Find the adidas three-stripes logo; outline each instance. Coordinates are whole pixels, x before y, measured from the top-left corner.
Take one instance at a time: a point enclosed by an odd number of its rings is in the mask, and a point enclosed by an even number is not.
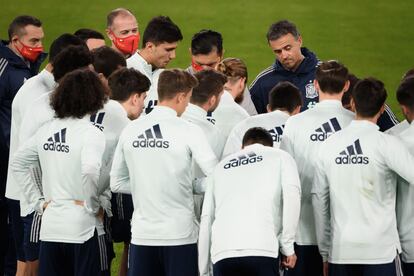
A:
[[[340,165],[343,164],[367,164],[369,163],[369,159],[367,156],[363,156],[363,153],[359,139],[358,139],[354,141],[354,143],[346,147],[346,149],[340,152],[338,157],[335,158],[335,162]]]
[[[254,152],[249,152],[246,154],[244,154],[230,160],[229,161],[229,162],[224,165],[224,169],[228,169],[238,167],[244,165],[248,165],[254,163],[260,162],[264,159],[262,158],[264,157],[256,155]]]
[[[323,141],[327,139],[330,135],[337,131],[341,130],[341,126],[336,118],[332,118],[327,122],[323,123],[320,128],[315,129],[315,133],[311,134],[310,139],[312,141]]]
[[[69,146],[65,145],[66,141],[66,128],[63,128],[58,132],[54,134],[46,140],[48,141],[43,145],[43,149],[47,151],[54,151],[68,153],[69,151]]]
[[[267,131],[271,134],[271,135],[273,139],[273,142],[280,142],[283,134],[283,132],[285,125],[280,125],[282,126],[277,126],[274,128]]]
[[[102,131],[104,130],[103,122],[105,114],[105,112],[99,112],[99,113],[91,115],[90,120],[92,124]]]
[[[133,141],[133,147],[138,148],[168,148],[169,146],[169,141],[165,141],[161,132],[161,130],[159,124],[157,124],[146,130],[142,134],[138,135],[138,139]]]

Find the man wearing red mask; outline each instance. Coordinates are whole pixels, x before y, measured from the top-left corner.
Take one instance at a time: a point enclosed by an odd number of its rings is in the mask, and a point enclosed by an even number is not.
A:
[[[112,43],[112,48],[123,54],[125,58],[132,56],[138,48],[140,37],[137,20],[136,19],[132,12],[124,8],[118,8],[111,11],[107,16],[107,27],[106,32]]]
[[[9,41],[0,41],[0,154],[1,158],[0,165],[0,237],[5,238],[5,241],[1,240],[0,265],[0,274],[3,275],[3,257],[7,249],[6,245],[9,241],[7,234],[7,212],[5,196],[5,191],[10,143],[11,115],[11,108],[12,102],[17,92],[26,80],[37,74],[41,63],[47,55],[43,53],[42,41],[44,34],[42,28],[42,24],[38,19],[31,16],[24,15],[16,17],[9,26],[8,31]],[[19,258],[17,275],[19,275],[19,270],[23,265],[25,261],[18,256],[23,255],[21,250],[18,249],[17,256]],[[19,213],[19,201],[8,204],[8,209],[16,209]]]

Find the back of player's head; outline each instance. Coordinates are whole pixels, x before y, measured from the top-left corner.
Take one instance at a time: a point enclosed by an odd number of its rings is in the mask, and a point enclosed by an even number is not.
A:
[[[355,86],[352,92],[352,98],[354,102],[356,113],[360,116],[366,118],[371,118],[375,116],[381,109],[384,104],[387,97],[387,93],[385,89],[384,85],[381,81],[374,78],[366,78],[359,81]]]
[[[217,68],[217,70],[227,76],[229,82],[233,82],[238,80],[239,78],[243,78],[243,76],[246,80],[247,83],[248,76],[247,67],[245,63],[240,59],[236,58],[226,58],[220,62]]]
[[[52,73],[56,82],[59,82],[62,77],[66,74],[77,69],[91,65],[93,63],[93,59],[92,55],[89,50],[85,45],[81,45],[77,46],[69,46],[56,56],[54,60]]]
[[[272,147],[273,145],[273,139],[269,132],[265,129],[260,127],[254,127],[247,130],[247,131],[244,136],[242,142],[243,148],[249,145],[257,143],[262,144],[262,145]]]
[[[291,83],[287,81],[283,81],[278,83],[275,87],[273,87],[269,94],[269,108],[271,111],[278,110],[286,111],[292,113],[297,107],[302,106],[302,99],[300,90],[296,86]]]
[[[122,67],[126,67],[126,61],[124,57],[120,53],[113,49],[107,46],[104,46],[99,48],[92,50],[93,61],[93,65],[97,73],[101,73],[107,78],[116,70]]]
[[[73,34],[83,40],[85,42],[89,39],[100,39],[104,40],[105,39],[103,35],[99,32],[95,30],[91,29],[84,28],[80,29],[79,29]]]
[[[398,88],[396,93],[397,99],[400,105],[402,105],[408,108],[409,110],[414,111],[414,76],[403,79]]]
[[[120,68],[111,74],[108,80],[108,84],[110,88],[111,92],[111,99],[121,102],[124,102],[128,100],[132,94],[137,94],[141,95],[149,90],[151,83],[149,79],[144,75],[138,71],[132,68]]]
[[[88,69],[77,69],[65,75],[51,96],[50,103],[55,112],[57,118],[69,118],[67,117],[81,118],[88,114],[92,114],[103,108],[104,103],[107,99],[107,89],[103,84],[96,73]]]
[[[146,28],[143,35],[143,46],[144,48],[147,42],[151,42],[156,45],[163,43],[172,43],[177,42],[182,40],[183,38],[182,34],[178,26],[167,16],[158,16],[151,19]]]
[[[342,92],[349,77],[348,74],[348,69],[343,65],[337,61],[332,60],[330,61],[324,61],[317,67],[315,80],[317,80],[320,90],[325,93],[334,94],[338,94]]]
[[[192,36],[191,45],[191,51],[192,55],[205,55],[209,54],[214,51],[216,51],[218,55],[222,55],[223,51],[223,40],[222,35],[218,32],[211,30],[202,30]]]
[[[194,76],[198,79],[198,84],[193,90],[190,102],[197,105],[204,104],[213,96],[218,96],[223,90],[224,85],[227,81],[227,77],[223,74],[219,72],[212,70],[205,70],[198,72]]]
[[[272,41],[276,40],[285,35],[289,34],[293,35],[296,39],[298,39],[300,35],[297,29],[295,24],[287,20],[282,20],[272,24],[269,28],[266,36],[268,41]]]
[[[183,70],[179,69],[167,69],[160,73],[158,84],[158,95],[159,101],[168,100],[172,99],[179,93],[188,93],[192,89],[198,85],[198,81],[194,76],[187,72]]]
[[[83,40],[76,36],[68,33],[66,33],[61,35],[53,41],[50,47],[49,52],[49,63],[53,64],[55,57],[63,50],[69,46],[73,45],[74,46],[75,46],[79,45],[87,47]]]
[[[112,10],[107,16],[107,28],[111,28],[116,17],[121,16],[126,17],[130,16],[134,16],[132,12],[130,10],[123,8],[119,8]]]
[[[34,25],[32,26],[40,27],[42,26],[42,22],[38,19],[35,17],[28,15],[20,15],[13,19],[13,20],[10,24],[8,30],[8,36],[10,41],[15,34],[19,37],[20,37],[26,34],[25,31],[25,27],[29,25]]]

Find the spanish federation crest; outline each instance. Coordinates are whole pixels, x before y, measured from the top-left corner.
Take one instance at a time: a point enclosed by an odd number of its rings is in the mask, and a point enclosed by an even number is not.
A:
[[[313,83],[310,83],[305,86],[306,92],[306,98],[310,98],[310,99],[318,97],[318,94],[315,88]]]

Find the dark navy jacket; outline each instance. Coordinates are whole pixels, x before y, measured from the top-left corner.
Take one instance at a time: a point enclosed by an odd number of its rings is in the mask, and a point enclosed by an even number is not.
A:
[[[266,107],[268,103],[268,95],[270,91],[275,85],[281,81],[289,81],[300,89],[303,102],[302,111],[307,109],[312,105],[318,102],[318,94],[313,84],[318,63],[318,60],[315,54],[310,51],[306,48],[301,48],[302,53],[305,58],[299,66],[296,71],[289,71],[284,68],[279,61],[276,60],[275,64],[261,72],[256,78],[251,85],[250,88],[251,97],[258,113],[267,113]]]
[[[266,107],[268,103],[268,95],[270,91],[275,85],[281,81],[289,81],[300,89],[302,97],[303,103],[301,110],[302,112],[318,102],[318,94],[313,84],[317,66],[319,62],[315,54],[306,48],[301,48],[304,59],[296,71],[292,72],[285,69],[277,59],[274,64],[260,73],[253,82],[250,87],[251,97],[258,113],[267,113]],[[398,123],[396,117],[390,108],[386,105],[386,110],[380,117],[377,124],[382,132],[392,127]]]
[[[11,117],[11,110],[12,102],[17,92],[26,80],[37,74],[42,61],[46,58],[46,54],[41,54],[36,62],[29,65],[24,62],[22,58],[15,54],[11,49],[7,47],[7,42],[1,40],[0,45],[0,160],[0,197],[4,196],[4,190],[3,190],[7,173],[7,167],[10,141]]]

